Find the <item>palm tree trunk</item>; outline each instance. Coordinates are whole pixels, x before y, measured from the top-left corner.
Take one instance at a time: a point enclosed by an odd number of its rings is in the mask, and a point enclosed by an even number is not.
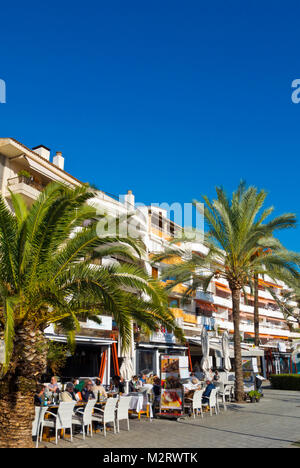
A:
[[[235,383],[236,381],[235,390],[235,395],[236,401],[240,402],[243,401],[244,393],[244,387],[242,365],[241,345],[240,330],[240,289],[233,288],[231,289],[232,295],[232,303],[234,330],[234,349],[235,371]]]
[[[14,348],[9,371],[0,382],[0,448],[28,448],[33,447],[32,436],[32,422],[34,418],[34,396],[37,382],[44,371],[45,373],[47,358],[47,342],[42,332],[28,326],[15,330]]]
[[[255,346],[259,346],[259,317],[258,298],[258,276],[256,273],[254,276],[254,328],[255,342]]]

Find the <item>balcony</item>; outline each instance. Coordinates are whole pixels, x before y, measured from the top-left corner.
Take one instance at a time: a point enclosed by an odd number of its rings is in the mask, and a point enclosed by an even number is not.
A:
[[[260,336],[261,335],[279,336],[286,337],[290,337],[292,332],[278,325],[272,325],[268,323],[261,323],[259,329]],[[248,321],[241,321],[240,326],[240,332],[249,333],[254,334],[254,323],[249,324]],[[218,318],[216,318],[216,324],[222,328],[228,330],[233,331],[234,327],[232,322]]]
[[[212,293],[210,292],[205,292],[202,290],[197,290],[196,293],[196,299],[203,300],[201,301],[209,302],[213,303],[214,301],[214,297]]]
[[[182,309],[178,308],[170,308],[170,310],[173,314],[176,319],[179,319],[180,322],[184,322],[190,324],[196,325],[197,323],[197,318],[194,314],[187,312]]]
[[[10,192],[22,195],[27,203],[31,204],[35,200],[37,199],[40,193],[45,187],[45,186],[34,181],[33,178],[24,176],[18,176],[8,180],[8,188],[6,196],[10,199],[11,195]]]

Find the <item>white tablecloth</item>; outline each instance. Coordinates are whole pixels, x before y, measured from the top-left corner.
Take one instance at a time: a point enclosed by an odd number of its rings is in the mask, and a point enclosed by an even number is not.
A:
[[[132,396],[131,399],[129,407],[130,410],[135,410],[133,411],[139,412],[143,410],[143,405],[144,399],[142,395],[138,395],[136,396]]]
[[[130,402],[129,409],[137,412],[138,413],[141,411],[146,411],[147,407],[148,399],[147,394],[143,395],[145,396],[141,395],[131,396],[131,400]],[[152,417],[153,416],[151,403],[150,405],[149,403],[150,417]]]

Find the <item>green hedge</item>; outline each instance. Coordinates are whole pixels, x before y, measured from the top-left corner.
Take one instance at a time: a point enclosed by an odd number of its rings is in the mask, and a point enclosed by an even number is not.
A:
[[[300,390],[300,374],[280,374],[276,375],[271,375],[270,378],[271,384],[273,389],[288,390]]]

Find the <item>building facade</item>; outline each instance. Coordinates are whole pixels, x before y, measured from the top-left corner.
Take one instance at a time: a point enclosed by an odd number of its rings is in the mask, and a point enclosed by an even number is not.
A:
[[[220,342],[222,334],[226,329],[233,338],[233,326],[231,293],[226,281],[220,278],[212,281],[207,291],[197,290],[188,303],[182,301],[187,285],[177,285],[169,294],[169,305],[179,326],[183,329],[186,340],[185,344],[177,342],[173,333],[163,327],[150,336],[144,336],[138,328],[134,325],[134,368],[136,373],[147,371],[159,374],[160,356],[164,354],[189,354],[192,366],[197,366],[201,358],[201,342],[200,338],[203,327],[207,329],[211,337],[212,350],[211,361],[213,367],[222,367],[222,358],[220,350]],[[267,277],[259,279],[260,353],[253,347],[254,335],[254,315],[253,310],[254,300],[250,288],[246,288],[247,297],[241,297],[241,320],[240,329],[243,343],[242,348],[245,356],[263,356],[261,370],[267,375],[271,372],[289,372],[291,368],[290,354],[292,349],[292,340],[300,336],[293,328],[298,327],[296,322],[287,323],[268,287],[280,298],[286,288],[284,284],[271,282]],[[10,207],[11,205],[11,192],[21,194],[29,205],[37,198],[41,190],[53,180],[75,187],[84,183],[64,171],[64,159],[62,153],[57,152],[51,163],[49,149],[42,145],[30,149],[12,138],[0,138],[0,182],[1,192]],[[132,227],[142,240],[146,250],[146,256],[142,260],[143,265],[149,274],[159,279],[166,265],[164,261],[152,266],[151,260],[154,255],[164,250],[182,227],[169,219],[167,211],[157,206],[147,206],[136,204],[134,195],[131,191],[121,196],[115,196],[95,189],[95,198],[91,201],[100,213],[104,212],[113,216],[130,214]],[[65,370],[82,377],[83,368],[85,376],[96,376],[101,367],[103,383],[108,384],[112,373],[117,371],[117,365],[121,363],[121,347],[117,329],[112,318],[102,317],[102,324],[98,325],[89,321],[81,323],[81,329],[77,337],[76,363],[83,363],[77,367],[71,357]],[[59,341],[66,341],[65,337],[55,333],[54,328],[50,326],[46,331],[47,338]],[[194,250],[205,256],[205,247],[199,242],[192,245]],[[117,258],[105,258],[103,263],[122,262]]]

